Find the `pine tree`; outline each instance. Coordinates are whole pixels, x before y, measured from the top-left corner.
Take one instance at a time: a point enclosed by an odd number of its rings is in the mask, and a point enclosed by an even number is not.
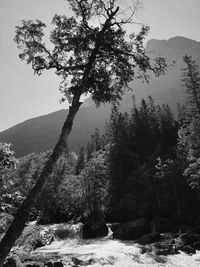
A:
[[[188,116],[192,117],[198,115],[196,114],[200,115],[200,71],[199,66],[194,60],[193,61],[191,56],[185,55],[183,59],[183,60],[186,65],[186,67],[182,69],[182,80],[184,84],[185,90],[186,88],[187,100]]]
[[[200,159],[200,68],[198,64],[190,57],[186,55],[183,59],[186,65],[186,66],[183,70],[182,76],[182,80],[186,89],[187,96],[185,110],[184,114],[186,119],[182,119],[182,126],[179,132],[179,138],[178,151],[185,161],[186,167],[184,173],[190,183],[190,185],[194,188],[200,184],[199,174],[200,172],[199,157]]]
[[[77,161],[75,168],[75,175],[79,175],[81,170],[84,168],[85,158],[85,156],[84,147],[81,147],[79,153]]]

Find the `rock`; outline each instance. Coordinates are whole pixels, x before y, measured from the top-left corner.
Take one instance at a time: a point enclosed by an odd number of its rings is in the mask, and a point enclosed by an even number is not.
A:
[[[92,265],[96,263],[97,262],[93,259],[92,258],[84,261],[85,260],[81,260],[75,257],[72,257],[72,261],[75,265],[76,266],[85,266]]]
[[[25,267],[24,264],[23,265],[21,261],[19,257],[20,256],[14,255],[12,256],[8,258],[7,257],[6,263],[2,266],[5,267]]]
[[[63,263],[61,262],[48,262],[44,264],[46,265],[44,266],[51,267],[64,267]]]
[[[154,244],[155,246],[155,251],[156,255],[170,255],[177,254],[179,249],[176,245],[175,242],[175,240],[171,235],[168,239],[161,242],[156,243]]]
[[[64,267],[63,263],[59,261],[54,262],[48,261],[50,262],[45,263],[45,266],[50,267]]]
[[[135,221],[123,224],[115,231],[114,230],[113,236],[114,238],[122,240],[133,240],[137,239],[146,234],[149,234],[151,230],[150,222],[149,224],[144,218],[142,218],[135,220]]]
[[[120,223],[113,223],[109,225],[109,226],[112,231],[113,232],[117,230],[122,224]]]
[[[161,239],[161,235],[158,233],[152,233],[144,235],[137,240],[138,243],[143,244],[150,244],[156,242],[157,242]]]
[[[108,233],[108,228],[106,224],[104,223],[106,222],[88,222],[83,225],[83,238],[85,239],[92,238],[103,237],[107,235]]]
[[[167,248],[162,248],[164,249],[160,249],[156,251],[156,255],[163,255],[167,256],[168,255],[173,254],[175,253],[171,253],[171,248],[170,250]]]
[[[173,232],[175,231],[173,230],[177,230],[176,224],[174,224],[171,220],[164,218],[157,218],[159,219],[155,220],[155,228],[156,232],[162,233]]]
[[[54,262],[54,267],[63,267],[64,266],[62,262]]]
[[[195,248],[194,248],[189,245],[185,245],[187,246],[183,246],[181,249],[181,251],[182,251],[188,254],[195,254],[196,252]]]
[[[140,254],[143,254],[147,252],[152,252],[153,250],[152,246],[148,245],[142,247],[140,252],[142,253]]]
[[[73,257],[72,256],[72,261],[76,266],[81,264],[82,262],[82,260],[77,259],[79,258]]]
[[[25,267],[41,267],[41,264],[34,262],[32,263],[25,264]],[[42,264],[42,266],[43,266],[43,265]]]
[[[8,228],[14,217],[11,215],[7,213],[0,213],[0,234],[1,234],[7,231]]]
[[[39,233],[36,238],[34,246],[34,249],[48,245],[49,245],[53,242],[54,238],[53,232],[49,230],[44,231],[44,230],[40,232]]]
[[[185,234],[181,234],[176,240],[175,238],[175,242],[176,246],[179,246],[180,248],[186,245],[193,246],[194,243],[200,240],[199,236],[194,234],[184,233]]]
[[[163,255],[176,254],[180,252],[178,251],[182,251],[188,254],[194,254],[199,247],[200,243],[200,236],[198,235],[193,234],[189,233],[184,233],[186,234],[181,234],[181,235],[177,237],[173,236],[170,237],[162,242],[157,243],[155,244],[156,252],[157,255]]]
[[[52,230],[51,229],[51,228],[44,227],[36,224],[28,224],[24,229],[20,237],[19,238],[16,242],[16,246],[18,246],[19,253],[23,253],[24,252],[28,253],[36,249],[36,248],[51,244],[51,243],[54,239],[54,235]]]
[[[85,239],[92,238],[103,237],[107,235],[108,233],[108,228],[104,220],[102,215],[98,213],[95,214],[92,214],[88,216],[83,224],[83,230],[82,228],[83,234],[82,232],[84,240]]]
[[[193,247],[197,250],[200,250],[200,241],[197,241],[193,243]]]

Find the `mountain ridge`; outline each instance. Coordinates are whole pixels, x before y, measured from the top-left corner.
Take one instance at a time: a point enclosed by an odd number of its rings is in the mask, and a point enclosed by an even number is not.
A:
[[[139,80],[135,80],[130,83],[130,87],[134,90],[125,94],[121,102],[121,111],[130,111],[133,102],[132,95],[134,95],[137,103],[141,101],[142,97],[146,99],[150,94],[154,99],[156,104],[169,104],[173,111],[176,111],[177,102],[184,103],[185,95],[181,80],[181,69],[184,65],[183,64],[182,57],[187,53],[192,55],[194,59],[200,62],[200,42],[184,37],[177,36],[166,40],[159,40],[153,39],[148,41],[147,44],[146,50],[151,52],[153,56],[162,55],[169,61],[176,59],[176,64],[174,68],[168,70],[166,75],[159,78],[152,78],[149,84],[144,84]],[[10,127],[0,133],[0,141],[12,143],[13,145],[12,149],[16,152],[16,156],[19,157],[34,152],[41,152],[52,148],[55,144],[67,114],[67,109],[61,109],[61,110],[26,120],[25,121]],[[82,106],[75,119],[73,129],[68,142],[70,150],[77,152],[81,146],[86,144],[88,139],[96,128],[99,128],[102,132],[104,129],[106,120],[108,120],[111,107],[110,105],[103,105],[97,109],[89,97]]]

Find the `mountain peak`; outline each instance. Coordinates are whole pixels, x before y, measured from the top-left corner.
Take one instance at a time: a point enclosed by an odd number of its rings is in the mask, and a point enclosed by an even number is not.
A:
[[[177,108],[177,102],[182,103],[185,101],[184,89],[180,80],[181,68],[183,64],[182,58],[185,54],[192,55],[194,59],[200,62],[200,43],[185,37],[177,36],[166,40],[150,40],[147,45],[147,51],[151,51],[151,55],[154,57],[160,55],[166,57],[167,60],[177,60],[178,64],[172,69],[167,72],[165,76],[162,76],[158,79],[152,79],[149,84],[145,84],[138,80],[137,79],[130,83],[130,87],[134,89],[130,92],[126,92],[121,103],[120,109],[124,112],[129,112],[133,105],[132,96],[134,93],[137,105],[140,102],[142,98],[147,99],[150,94],[155,101],[155,103],[160,105],[167,104],[172,108],[173,112],[175,112]],[[12,127],[0,133],[0,141],[14,144],[12,149],[16,152],[15,156],[19,157],[34,152],[41,152],[51,149],[55,144],[65,119],[66,119],[67,110],[61,110],[52,113],[28,120],[22,123]],[[82,145],[85,145],[96,127],[103,131],[104,129],[106,120],[108,120],[110,112],[110,105],[101,106],[98,110],[90,98],[84,100],[84,104],[82,106],[75,119],[72,132],[69,139],[69,148],[73,151],[77,152]]]
[[[161,55],[170,59],[177,59],[181,58],[186,54],[191,55],[195,55],[195,57],[199,58],[200,52],[200,43],[194,40],[181,36],[177,36],[166,40],[162,40],[152,39],[147,42],[146,51],[153,54],[154,55]]]

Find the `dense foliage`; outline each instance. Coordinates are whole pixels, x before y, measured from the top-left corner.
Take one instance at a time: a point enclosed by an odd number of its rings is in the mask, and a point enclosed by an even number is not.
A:
[[[168,105],[158,106],[150,96],[147,100],[143,99],[139,105],[135,105],[135,101],[133,97],[133,106],[130,114],[121,113],[118,105],[113,106],[109,121],[106,123],[105,134],[101,134],[97,128],[85,147],[80,148],[79,154],[65,152],[54,167],[53,172],[40,195],[40,202],[32,209],[32,216],[42,223],[66,221],[83,221],[90,215],[97,212],[108,221],[130,221],[142,216],[151,219],[160,215],[183,224],[190,224],[199,222],[198,212],[200,205],[199,191],[200,183],[199,175],[200,169],[199,128],[200,130],[198,105],[199,93],[199,67],[191,58],[186,56],[184,60],[186,67],[183,71],[183,81],[188,97],[186,106],[179,106],[179,113],[176,119],[172,113]],[[13,214],[19,205],[21,199],[25,198],[28,192],[35,184],[45,163],[48,159],[51,151],[38,154],[31,154],[19,159],[17,166],[9,144],[1,144],[1,182],[6,190],[7,197],[1,198],[1,209]]]

